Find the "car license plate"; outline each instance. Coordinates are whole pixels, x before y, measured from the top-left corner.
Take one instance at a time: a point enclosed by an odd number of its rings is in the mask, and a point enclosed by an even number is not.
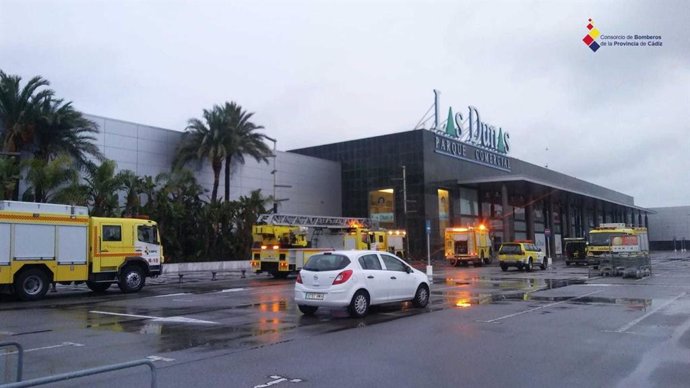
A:
[[[325,294],[321,293],[315,293],[309,292],[305,294],[305,299],[314,300],[323,300]]]

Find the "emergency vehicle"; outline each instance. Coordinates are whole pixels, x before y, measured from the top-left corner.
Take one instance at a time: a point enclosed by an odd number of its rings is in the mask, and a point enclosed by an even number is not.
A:
[[[52,204],[8,201],[0,201],[0,288],[14,293],[20,300],[36,300],[45,296],[51,284],[85,283],[94,292],[103,292],[115,282],[124,293],[137,292],[144,286],[146,277],[155,277],[161,273],[161,266],[164,260],[157,224],[147,219],[89,217],[87,207]]]
[[[598,264],[591,259],[591,256],[588,261],[587,250],[587,242],[585,238],[565,238],[563,239],[565,246],[565,262],[567,266],[574,264]]]
[[[624,255],[649,254],[649,245],[647,228],[641,227],[635,227],[627,226],[623,223],[602,223],[599,227],[593,228],[589,233],[589,243],[587,249],[587,256],[595,258],[603,254],[619,254]]]
[[[517,240],[512,242],[504,243],[499,248],[498,256],[500,268],[505,272],[509,267],[513,266],[522,271],[530,272],[537,264],[543,270],[547,270],[548,262],[544,252],[530,240]]]
[[[405,231],[379,229],[373,221],[367,218],[312,216],[277,214],[263,214],[258,217],[257,222],[253,227],[253,245],[251,255],[251,267],[256,273],[267,272],[278,278],[285,278],[291,273],[299,271],[312,255],[326,251],[337,250],[378,250],[393,253],[402,258],[405,254],[404,246],[406,235]]]
[[[482,224],[476,227],[458,227],[446,228],[444,233],[445,257],[450,264],[456,266],[462,264],[467,264],[471,262],[476,265],[490,264],[492,260],[491,241],[488,229]]]

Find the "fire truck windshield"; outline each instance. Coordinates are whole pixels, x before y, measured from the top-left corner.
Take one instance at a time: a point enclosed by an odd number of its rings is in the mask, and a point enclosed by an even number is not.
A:
[[[589,237],[589,246],[606,246],[613,245],[611,242],[613,238],[618,237],[626,236],[626,233],[591,233]]]

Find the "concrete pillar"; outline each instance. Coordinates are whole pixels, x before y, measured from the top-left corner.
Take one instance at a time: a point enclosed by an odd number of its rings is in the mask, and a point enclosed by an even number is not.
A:
[[[531,191],[527,195],[527,203],[525,207],[526,217],[527,231],[526,231],[528,239],[533,241],[535,240],[534,215],[534,208],[533,204],[534,198]]]
[[[503,212],[502,216],[503,220],[503,225],[504,241],[511,241],[515,238],[512,235],[509,215],[507,210],[509,205],[508,196],[508,190],[506,184],[501,184],[501,200]]]
[[[565,227],[562,231],[562,235],[565,237],[575,237],[572,228],[572,223],[573,225],[572,218],[573,216],[571,206],[571,202],[572,198],[570,194],[566,194],[565,205],[565,214],[561,221],[563,226],[563,222],[565,218]]]
[[[554,198],[554,193],[550,193],[546,201],[548,205],[547,207],[548,209],[547,217],[548,227],[551,231],[549,239],[549,251],[552,258],[555,258],[555,227],[554,229],[555,224],[554,211],[555,207]]]

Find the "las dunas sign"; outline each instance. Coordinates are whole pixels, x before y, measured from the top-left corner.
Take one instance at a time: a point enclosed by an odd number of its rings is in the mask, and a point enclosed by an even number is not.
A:
[[[510,172],[510,159],[506,156],[510,150],[510,136],[508,132],[504,132],[502,128],[482,121],[478,109],[469,105],[467,116],[463,116],[460,112],[453,114],[453,108],[449,106],[447,119],[444,125],[440,124],[439,113],[439,91],[434,90],[435,122],[434,126],[431,130],[436,133],[435,143],[435,152],[456,158]]]

